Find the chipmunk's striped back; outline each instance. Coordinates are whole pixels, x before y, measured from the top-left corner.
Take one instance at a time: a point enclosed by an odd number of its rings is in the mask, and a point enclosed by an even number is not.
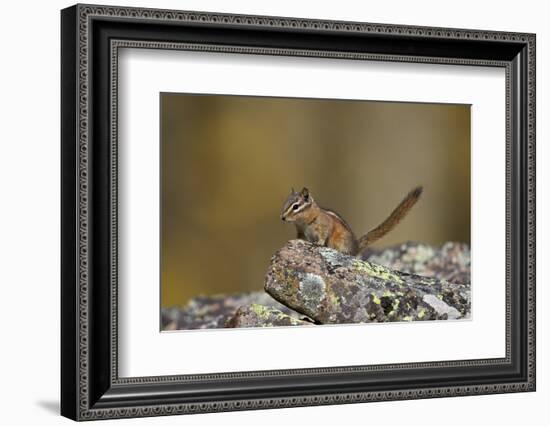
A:
[[[322,208],[315,202],[308,189],[304,187],[299,194],[293,190],[284,203],[281,215],[281,219],[295,224],[297,231],[297,238],[303,239],[312,243],[333,248],[346,254],[355,255],[359,254],[371,243],[381,238],[394,228],[406,215],[418,200],[422,192],[422,187],[417,187],[409,193],[384,221],[378,226],[357,240],[348,223],[334,210]]]

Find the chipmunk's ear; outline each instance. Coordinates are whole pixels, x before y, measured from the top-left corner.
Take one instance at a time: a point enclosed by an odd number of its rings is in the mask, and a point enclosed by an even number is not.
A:
[[[291,194],[296,194],[296,193],[293,187],[291,187]]]
[[[308,188],[304,187],[303,187],[300,193],[300,194],[303,198],[303,199],[307,201],[309,197],[309,192]]]

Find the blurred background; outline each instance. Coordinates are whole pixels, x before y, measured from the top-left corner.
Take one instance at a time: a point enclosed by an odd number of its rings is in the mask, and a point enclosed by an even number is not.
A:
[[[162,93],[161,100],[161,307],[184,305],[193,296],[261,290],[271,255],[296,234],[293,225],[283,223],[278,215],[292,186],[297,190],[306,185],[320,205],[337,211],[347,220],[358,237],[381,223],[411,188],[424,185],[423,197],[397,228],[372,247],[383,247],[410,240],[439,245],[446,241],[470,242],[470,105],[433,104],[182,94]]]

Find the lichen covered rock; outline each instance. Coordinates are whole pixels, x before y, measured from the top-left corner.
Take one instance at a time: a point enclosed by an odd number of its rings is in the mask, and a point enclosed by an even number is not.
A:
[[[305,315],[322,324],[455,319],[469,318],[470,306],[470,288],[468,283],[451,283],[445,280],[406,273],[346,255],[329,248],[317,246],[301,240],[291,240],[273,256],[266,276],[265,289],[271,296],[290,308]]]
[[[470,249],[468,244],[455,242],[446,242],[442,246],[437,247],[422,243],[412,242],[408,242],[382,249],[368,249],[363,255],[363,259],[395,270],[424,276],[433,277],[456,283],[466,284],[470,283]]]
[[[253,305],[241,306],[236,312],[225,324],[225,326],[230,328],[255,327],[268,327],[285,326],[308,325],[312,323],[301,320],[287,314],[275,308],[257,304],[251,304]]]
[[[228,319],[232,318],[239,307],[256,304],[276,309],[299,320],[303,316],[298,313],[279,303],[263,290],[260,291],[232,294],[222,294],[207,296],[198,296],[193,298],[185,305],[181,307],[176,306],[162,309],[161,313],[162,327],[163,330],[179,330],[200,329],[223,328]]]

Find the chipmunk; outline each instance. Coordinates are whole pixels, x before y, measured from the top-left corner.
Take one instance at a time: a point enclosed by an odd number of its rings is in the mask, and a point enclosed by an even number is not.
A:
[[[302,239],[318,245],[329,247],[346,254],[355,256],[361,254],[367,246],[383,237],[397,225],[406,215],[418,200],[423,190],[421,185],[410,192],[381,224],[357,240],[351,228],[341,216],[332,210],[322,208],[316,203],[308,189],[304,187],[299,193],[292,189],[290,194],[285,202],[280,216],[283,221],[292,223],[296,226],[298,239]]]

